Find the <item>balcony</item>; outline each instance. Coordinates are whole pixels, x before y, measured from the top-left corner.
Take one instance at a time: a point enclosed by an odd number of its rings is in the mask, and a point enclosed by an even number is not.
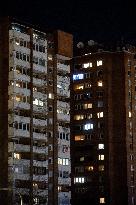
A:
[[[29,180],[30,179],[30,175],[28,174],[18,173],[14,172],[14,178],[18,180]]]
[[[19,102],[15,100],[10,100],[9,99],[8,104],[9,109],[18,108],[29,110],[30,108],[30,104],[28,103],[23,102]]]
[[[44,161],[41,161],[33,160],[33,166],[44,167],[48,167],[48,160]]]
[[[10,127],[9,126],[8,131],[9,138],[16,137],[16,136],[19,137],[20,136],[21,137],[30,138],[30,132],[29,131],[21,130]],[[47,135],[46,134],[33,132],[33,139],[38,140],[45,140],[46,142],[47,138]]]
[[[33,109],[35,112],[42,113],[46,115],[47,113],[47,107],[43,106],[39,106],[33,105]]]
[[[11,54],[15,51],[17,51],[30,55],[30,49],[26,47],[21,46],[16,44],[14,40],[11,42],[10,41],[9,49],[9,53],[11,53]]]
[[[12,93],[16,94],[20,94],[26,96],[30,96],[30,90],[25,88],[20,88],[13,85],[12,85],[10,86],[9,87],[9,92],[8,90],[9,95],[14,94]]]
[[[30,152],[30,146],[28,145],[19,144],[15,144],[14,146],[14,150],[12,151],[21,152]]]
[[[69,185],[70,187],[71,183],[71,178],[66,178],[58,177],[58,184],[61,185]]]
[[[70,65],[60,64],[62,63],[57,63],[57,70],[63,72],[70,73]]]
[[[21,60],[22,59],[18,59],[13,55],[14,56],[10,57],[9,64],[10,67],[14,67],[15,65],[19,65],[23,67],[30,68],[30,62]]]
[[[33,180],[36,181],[41,181],[48,182],[48,175],[47,174],[45,175],[33,175]]]
[[[25,137],[29,138],[30,136],[30,132],[25,130],[18,129],[12,128],[14,127],[10,127],[9,126],[8,131],[9,138],[16,137],[16,136],[19,137],[24,137],[27,138]]]
[[[33,124],[37,126],[43,126],[41,127],[47,126],[47,120],[33,119]]]
[[[40,92],[33,92],[33,96],[34,98],[38,98],[39,99],[40,98],[44,100],[47,99],[47,95]]]
[[[57,113],[57,119],[60,121],[70,122],[70,115],[69,114]]]
[[[39,73],[43,73],[43,74],[47,73],[47,62],[45,66],[43,66],[35,64],[33,64],[33,70]],[[44,57],[45,59],[45,55],[44,53]]]
[[[70,128],[59,126],[58,125],[58,130],[59,132],[70,133]]]
[[[47,82],[38,78],[33,78],[33,84],[41,87],[42,86],[46,85],[47,83]]]
[[[20,166],[24,165],[29,166],[30,164],[30,160],[22,159],[18,159],[11,157],[9,157],[8,160],[8,164],[13,166],[13,164],[16,165],[22,165]]]
[[[36,153],[43,154],[47,154],[48,152],[48,148],[47,147],[43,147],[33,146],[33,152]]]
[[[69,90],[65,90],[57,88],[57,94],[61,96],[68,97],[66,98],[70,98],[70,91]]]
[[[8,145],[8,151],[13,153],[16,152],[30,152],[30,146],[28,145],[16,144],[13,142],[9,142]]]
[[[11,123],[14,122],[18,122],[18,124],[21,120],[22,123],[30,123],[30,117],[26,117],[12,114],[11,116],[10,114],[8,118]]]
[[[14,37],[20,38],[27,41],[30,41],[30,35],[27,34],[22,32],[19,32],[15,30],[11,30],[10,29],[9,34],[10,39],[16,38]]]
[[[36,195],[44,197],[44,196],[48,196],[48,190],[37,189],[39,190],[36,191]]]
[[[38,133],[33,132],[33,137],[36,141],[36,139],[39,140],[47,140],[47,135],[46,134]]]
[[[30,189],[24,188],[16,188],[15,191],[18,195],[19,192],[19,194],[24,195],[29,195],[30,193]]]
[[[10,71],[9,74],[9,80],[14,80],[25,81],[30,82],[30,77],[27,75],[22,74],[17,72],[18,71]],[[24,66],[23,65],[23,67],[24,67]]]

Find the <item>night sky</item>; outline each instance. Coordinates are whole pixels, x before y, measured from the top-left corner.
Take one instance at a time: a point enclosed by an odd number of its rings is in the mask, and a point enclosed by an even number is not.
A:
[[[97,0],[77,0],[69,1],[65,0],[61,1],[45,0],[13,0],[11,6],[6,10],[11,15],[19,19],[39,26],[42,28],[60,29],[73,34],[75,42],[82,41],[84,42],[91,39],[101,43],[104,42],[118,41],[124,39],[129,41],[136,42],[136,8],[134,4],[135,1],[129,0],[125,1],[117,0],[112,1],[112,0],[107,1]]]

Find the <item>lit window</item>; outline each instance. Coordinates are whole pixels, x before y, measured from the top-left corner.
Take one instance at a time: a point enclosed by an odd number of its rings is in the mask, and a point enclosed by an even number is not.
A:
[[[84,109],[87,109],[92,108],[92,103],[88,103],[90,104],[84,104]]]
[[[103,118],[103,112],[99,112],[98,114],[97,112],[97,117],[99,118]]]
[[[85,63],[84,65],[83,63],[83,68],[88,68],[89,67],[89,63]]]
[[[132,170],[130,171],[134,171],[134,165],[131,165],[130,169]]]
[[[19,168],[17,167],[15,167],[15,172],[18,173],[19,172]]]
[[[134,158],[133,154],[130,154],[130,160],[132,160],[133,162]]]
[[[20,159],[20,154],[16,153],[14,153],[14,158],[16,159]]]
[[[54,99],[54,95],[51,93],[49,93],[48,98],[50,99]]]
[[[75,141],[80,141],[85,140],[85,136],[83,135],[78,135],[80,136],[75,136]]]
[[[100,61],[97,61],[97,66],[101,66],[102,64],[102,60],[98,60]]]
[[[48,55],[48,60],[52,60],[53,59],[51,54]]]
[[[92,63],[90,61],[89,66],[90,67],[92,67]]]
[[[58,88],[60,88],[61,90],[62,86],[58,84],[57,87]]]
[[[99,165],[98,169],[100,170],[98,171],[104,171],[104,165]]]
[[[105,198],[100,198],[100,203],[105,203]]]
[[[88,114],[86,115],[87,119],[91,119],[92,118],[92,114]]]
[[[20,83],[16,83],[16,87],[21,87],[21,84]]]
[[[15,99],[18,103],[19,102],[21,101],[21,97],[20,96],[16,96]]]
[[[93,171],[94,169],[94,167],[92,166],[88,166],[86,167],[87,171]]]
[[[84,89],[84,85],[82,84],[77,85],[75,86],[75,90]]]
[[[43,106],[43,101],[39,100],[39,106]]]
[[[84,125],[84,130],[88,130],[93,129],[93,124],[89,123]]]
[[[103,85],[102,81],[98,81],[98,86],[100,87],[104,86]]]
[[[84,115],[75,115],[74,118],[76,120],[80,120],[84,119]]]
[[[84,77],[84,75],[82,74],[76,74],[78,75],[73,75],[73,80],[77,80],[85,78]]]
[[[20,45],[19,40],[20,39],[15,39],[15,43],[18,47]]]
[[[85,178],[83,177],[75,177],[74,179],[74,183],[85,183]]]
[[[62,165],[62,159],[60,158],[58,158],[58,164]]]
[[[80,157],[80,161],[84,161],[84,157]]]
[[[87,63],[83,64],[83,68],[85,68],[92,67],[92,63],[90,62],[91,63]]]
[[[69,160],[66,158],[62,159],[63,162],[61,163],[64,165],[68,165],[69,164]]]
[[[35,99],[33,102],[34,105],[38,105],[38,99]]]
[[[33,91],[37,91],[37,88],[35,87],[33,87]]]
[[[60,186],[58,186],[58,192],[61,192],[62,187]]]
[[[129,112],[129,117],[131,118],[132,115],[130,111]]]
[[[104,149],[104,144],[98,144],[98,149]]]
[[[104,155],[99,155],[98,158],[100,160],[104,160]]]

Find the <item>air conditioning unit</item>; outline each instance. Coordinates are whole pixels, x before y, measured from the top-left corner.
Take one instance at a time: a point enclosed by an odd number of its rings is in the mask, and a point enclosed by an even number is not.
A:
[[[77,44],[77,48],[83,48],[84,47],[84,43],[82,42],[78,42]]]
[[[88,43],[89,46],[91,46],[95,45],[95,41],[93,40],[89,40]]]

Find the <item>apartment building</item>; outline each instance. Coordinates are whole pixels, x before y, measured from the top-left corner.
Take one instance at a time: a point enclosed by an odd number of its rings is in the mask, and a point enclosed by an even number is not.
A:
[[[70,105],[69,101],[70,93],[69,87],[70,83],[70,60],[72,57],[72,35],[61,31],[50,32],[46,32],[36,27],[21,23],[18,20],[7,18],[0,18],[0,99],[0,114],[1,118],[0,123],[0,198],[4,205],[19,204],[28,205],[26,204],[58,205],[70,205],[71,193],[70,189],[71,183],[70,175],[71,171],[70,148]]]
[[[78,50],[77,56],[73,58],[72,66],[71,79],[71,141],[72,176],[72,204],[75,205],[89,204],[98,205],[102,204],[109,205],[134,205],[136,202],[135,180],[136,152],[136,72],[136,51],[135,47],[128,45],[109,48],[98,44],[93,41],[89,41],[86,47],[82,42],[78,43]]]

